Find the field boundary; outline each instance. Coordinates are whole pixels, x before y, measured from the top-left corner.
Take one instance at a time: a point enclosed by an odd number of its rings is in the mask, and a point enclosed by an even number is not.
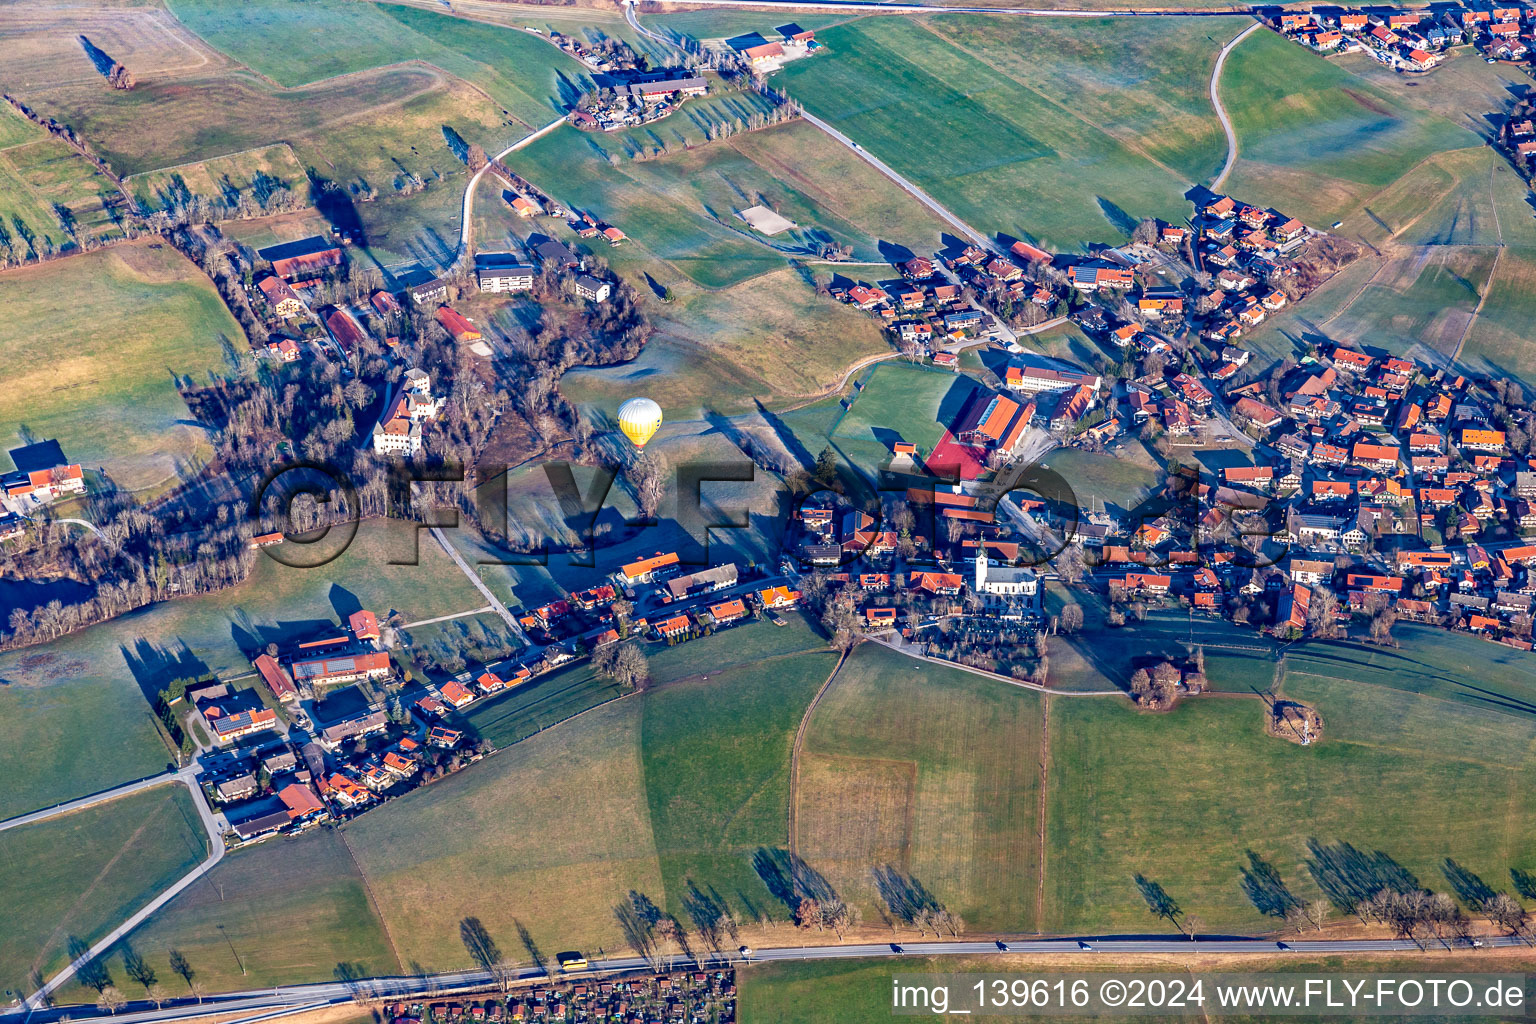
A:
[[[787,844],[791,856],[798,856],[798,824],[799,766],[805,736],[811,717],[848,658],[849,651],[844,651],[806,709],[797,728],[792,745],[789,778]]]
[[[132,173],[123,177],[122,181],[126,185],[137,179],[156,174],[169,173],[205,165],[215,160],[229,159],[281,147],[287,152],[302,169],[302,165],[288,140],[278,140],[267,144],[248,147],[244,149],[201,160],[194,160]]]
[[[405,963],[401,956],[388,924],[373,890],[366,871],[358,860],[347,836],[345,828],[336,829],[361,881],[371,909],[377,918],[398,968],[403,972],[407,970]]]
[[[1505,248],[1501,243],[1496,249],[1495,256],[1476,305],[1466,323],[1455,348],[1448,357],[1449,363],[1453,365],[1459,362],[1466,341],[1483,307],[1490,292]]]
[[[1051,702],[1050,694],[1045,694],[1041,700],[1041,738],[1037,825],[1038,840],[1035,926],[1037,932],[1043,932],[1047,852],[1048,781],[1050,756],[1049,735],[1049,717]]]

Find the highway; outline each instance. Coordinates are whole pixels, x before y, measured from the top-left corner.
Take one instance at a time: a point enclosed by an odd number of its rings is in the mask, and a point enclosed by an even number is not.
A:
[[[1410,940],[1376,939],[1305,940],[1285,941],[1246,937],[1211,937],[1196,941],[1180,936],[1026,938],[994,940],[965,939],[915,942],[781,947],[754,950],[748,962],[816,961],[862,958],[902,959],[911,956],[1002,956],[1008,954],[1059,954],[1069,958],[1074,969],[1091,969],[1093,960],[1101,954],[1175,954],[1188,953],[1232,955],[1294,953],[1313,955],[1422,951],[1422,947]],[[113,1019],[128,1024],[161,1024],[214,1013],[255,1012],[281,1008],[306,1009],[369,998],[438,997],[451,990],[491,986],[492,980],[486,971],[468,970],[435,974],[285,986],[206,997],[202,1004],[186,1001],[157,1008],[145,1002],[132,1003]],[[646,961],[634,956],[592,960],[589,969],[570,977],[645,969]],[[744,959],[738,954],[713,954],[693,960],[680,958],[667,966],[679,968],[740,965]],[[54,1024],[64,1017],[81,1018],[81,1006],[36,1009],[26,1017],[30,1024]],[[550,974],[542,968],[528,965],[511,971],[517,980],[538,980]],[[1523,939],[1505,936],[1482,939],[1490,947],[1527,946]],[[22,1017],[23,1010],[13,1009],[0,1014],[0,1019]]]

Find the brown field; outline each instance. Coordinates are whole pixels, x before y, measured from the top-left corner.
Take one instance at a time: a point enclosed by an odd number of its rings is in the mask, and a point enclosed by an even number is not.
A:
[[[73,125],[120,174],[135,176],[289,142],[294,153],[276,164],[286,181],[308,166],[347,183],[360,177],[387,195],[399,162],[423,177],[460,168],[443,141],[442,126],[451,124],[466,137],[491,146],[520,134],[523,127],[506,127],[498,107],[485,93],[426,64],[403,64],[345,75],[308,87],[283,89],[211,48],[159,4],[130,7],[92,0],[79,6],[9,17],[0,26],[0,48],[8,57],[0,66],[0,86],[41,112]],[[75,36],[82,35],[133,70],[140,84],[131,92],[114,92],[96,72]]]
[[[907,865],[910,861],[918,771],[914,761],[806,753],[799,763],[799,784],[805,792],[817,794],[814,800],[806,801],[798,825],[800,833],[799,853],[829,878],[840,891],[867,890],[869,866],[877,864]]]
[[[84,35],[96,46],[132,70],[139,80],[173,78],[206,73],[227,65],[228,61],[185,29],[172,14],[157,4],[89,3],[77,5],[8,5],[5,18],[0,21],[0,49],[7,55],[0,76],[7,90],[26,94],[36,89],[84,86],[103,92],[111,91],[84,51],[76,36]]]

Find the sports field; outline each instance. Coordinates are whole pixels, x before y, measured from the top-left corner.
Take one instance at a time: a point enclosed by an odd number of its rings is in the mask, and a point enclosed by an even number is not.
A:
[[[1071,251],[1088,242],[1121,242],[1138,218],[1155,215],[1179,221],[1189,212],[1182,193],[1218,161],[1214,116],[1198,99],[1219,43],[1206,38],[1227,28],[1224,21],[1189,28],[1172,22],[1121,27],[1074,19],[1072,26],[1031,19],[1028,26],[961,16],[926,19],[871,18],[829,28],[817,36],[829,51],[815,59],[793,62],[777,77],[807,108],[856,140],[983,233],[1005,232]],[[1175,48],[1185,59],[1160,63],[1174,70],[1156,79],[1131,82],[1131,93],[1111,99],[1112,91],[1150,66],[1122,59],[1095,40],[1105,32],[1114,38],[1123,31],[1139,45]],[[923,145],[912,145],[916,125],[922,125]],[[1167,134],[1147,129],[1167,121]]]
[[[203,273],[167,244],[145,241],[0,274],[0,308],[7,310],[0,329],[0,386],[9,397],[0,416],[0,445],[9,448],[24,443],[24,436],[59,439],[67,457],[91,471],[104,468],[121,487],[145,489],[177,476],[189,461],[207,451],[204,433],[191,420],[174,384],[176,374],[204,382],[207,372],[226,370],[232,357],[249,350],[242,332]],[[58,307],[59,295],[71,296],[67,314]]]
[[[893,443],[899,439],[916,443],[922,456],[930,456],[980,387],[971,377],[891,359],[856,376],[864,385],[849,394],[846,412],[838,402],[821,403],[785,417],[783,421],[812,460],[829,444],[847,463],[873,479],[879,468],[890,460]]]
[[[1219,83],[1221,99],[1231,118],[1239,141],[1239,158],[1223,190],[1246,201],[1271,205],[1321,229],[1357,214],[1370,196],[1394,182],[1415,164],[1435,153],[1482,145],[1478,136],[1443,116],[1406,104],[1344,69],[1267,30],[1251,34],[1231,52]]]
[[[867,643],[848,660],[811,719],[801,763],[798,854],[829,879],[842,896],[862,907],[866,924],[877,925],[881,906],[873,870],[891,868],[924,887],[976,930],[1032,930],[1035,926],[1041,705],[1039,695],[947,668],[924,664]]]
[[[6,914],[6,927],[0,930],[0,988],[31,991],[28,983],[34,968],[46,976],[64,965],[71,940],[95,942],[207,857],[207,842],[190,795],[182,785],[166,785],[49,820],[0,833],[0,906]],[[133,994],[118,970],[115,980],[125,992]]]

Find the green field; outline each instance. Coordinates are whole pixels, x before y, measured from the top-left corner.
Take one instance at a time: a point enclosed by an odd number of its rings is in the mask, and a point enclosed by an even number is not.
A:
[[[115,234],[115,223],[107,205],[117,195],[113,182],[62,141],[51,137],[7,110],[0,122],[0,233],[0,239],[9,243],[13,254],[19,258],[45,253],[45,239],[56,251],[68,249],[79,243]]]
[[[228,679],[251,673],[247,652],[300,632],[335,623],[360,606],[375,611],[381,619],[397,609],[410,621],[479,608],[485,602],[427,535],[422,542],[419,565],[389,565],[390,560],[410,558],[410,528],[386,521],[365,521],[347,552],[321,568],[296,570],[261,556],[247,581],[238,587],[191,599],[166,602],[63,637],[43,647],[0,653],[0,739],[0,768],[8,782],[0,792],[0,818],[91,793],[162,770],[171,755],[156,735],[147,700],[171,680],[215,673]]]
[[[208,453],[203,429],[192,424],[174,383],[176,374],[204,383],[208,371],[225,371],[233,358],[249,350],[242,331],[223,305],[208,278],[167,244],[142,242],[0,274],[0,305],[7,313],[0,325],[0,387],[11,397],[0,416],[0,444],[7,448],[23,443],[23,435],[60,440],[67,457],[94,471],[103,467],[121,487],[140,490],[174,478],[195,458]],[[59,295],[71,296],[67,316],[61,320]]]
[[[1220,93],[1239,140],[1239,158],[1223,189],[1248,202],[1271,205],[1322,229],[1357,212],[1370,196],[1397,180],[1416,164],[1435,153],[1482,145],[1477,135],[1446,118],[1409,105],[1338,66],[1269,31],[1257,31],[1232,50],[1221,76]]]
[[[1190,700],[1166,716],[1138,714],[1123,703],[1091,699],[1052,702],[1046,927],[1065,930],[1156,930],[1138,888],[1137,875],[1158,883],[1189,913],[1199,914],[1209,930],[1275,928],[1244,895],[1241,876],[1251,851],[1274,866],[1295,897],[1314,900],[1322,893],[1307,866],[1309,843],[1325,848],[1345,842],[1362,851],[1380,851],[1435,889],[1447,888],[1438,866],[1449,856],[1498,888],[1513,868],[1530,869],[1531,768],[1524,752],[1536,733],[1532,720],[1350,680],[1287,674],[1284,693],[1317,705],[1324,719],[1325,740],[1309,749],[1264,735],[1258,700]]]
[[[1305,302],[1293,304],[1271,317],[1255,331],[1245,333],[1242,340],[1246,348],[1268,359],[1256,360],[1259,366],[1288,357],[1298,357],[1311,346],[1325,346],[1332,318],[1344,310],[1385,261],[1380,258],[1368,255],[1349,264],[1308,295]]]
[[[785,258],[770,247],[717,222],[706,207],[684,199],[659,204],[656,200],[657,177],[650,163],[625,162],[618,150],[609,150],[610,140],[565,126],[506,158],[513,170],[553,193],[564,204],[587,211],[616,226],[657,259],[669,264],[703,288],[722,288],[783,266]]]
[[[1413,250],[1389,262],[1327,326],[1327,335],[1334,340],[1378,348],[1434,364],[1455,352],[1490,277],[1496,249],[1435,245]]]
[[[729,415],[751,410],[757,400],[774,409],[832,389],[855,361],[890,351],[877,321],[867,314],[818,295],[798,269],[783,268],[765,273],[741,284],[718,290],[702,290],[684,278],[671,285],[677,297],[675,303],[653,306],[650,315],[658,333],[635,360],[620,366],[568,372],[562,380],[561,392],[577,404],[611,410],[639,390],[660,403],[670,418],[695,417],[704,409]],[[639,273],[662,276],[662,269],[654,266]]]
[[[206,197],[224,197],[254,194],[257,175],[264,175],[286,188],[302,195],[307,186],[304,171],[291,147],[284,142],[273,145],[136,176],[124,182],[141,204],[150,209],[167,206],[170,200],[183,191]]]
[[[150,707],[126,671],[102,673],[99,666],[69,649],[74,645],[64,642],[56,649],[14,652],[0,656],[0,676],[8,685],[0,688],[0,771],[7,783],[0,791],[0,820],[164,771],[173,755],[157,731]],[[39,679],[34,684],[21,671]]]
[[[31,990],[30,975],[34,968],[46,977],[64,965],[71,940],[94,943],[207,857],[207,842],[190,794],[182,785],[159,787],[39,823],[0,832],[0,905],[8,922],[0,934],[0,980],[6,990]],[[116,983],[134,995],[119,971]]]
[[[1288,649],[1285,659],[1287,681],[1311,678],[1319,680],[1346,679],[1431,696],[1472,708],[1483,708],[1522,718],[1536,705],[1536,663],[1517,649],[1485,641],[1464,633],[1453,633],[1405,622],[1394,629],[1394,636],[1403,646],[1392,650],[1358,643],[1311,641]],[[1475,674],[1467,671],[1474,664]]]
[[[187,996],[187,986],[169,969],[169,950],[180,950],[209,992],[285,982],[300,977],[332,981],[335,969],[344,964],[356,964],[364,975],[394,975],[410,968],[396,959],[385,928],[369,899],[364,880],[340,832],[323,829],[292,840],[274,840],[229,854],[216,868],[186,890],[128,938],[130,947],[150,964],[173,997]],[[124,993],[141,997],[122,975],[120,947],[103,957]],[[76,986],[61,993],[61,1000],[82,999],[94,1002],[94,993]]]
[[[519,686],[504,696],[476,702],[464,715],[464,721],[479,735],[498,747],[506,747],[581,712],[619,696],[621,691],[613,683],[599,678],[591,671],[589,663],[585,662]]]
[[[1133,508],[1157,486],[1163,475],[1139,442],[1125,441],[1115,453],[1097,453],[1075,448],[1052,450],[1041,462],[1041,467],[1055,472],[1069,485],[1079,501],[1080,507],[1087,508],[1087,500],[1094,499],[1128,510]]]
[[[805,741],[799,792],[800,853],[812,867],[822,872],[845,898],[862,906],[866,924],[878,926],[882,905],[871,872],[890,867],[923,886],[976,930],[1031,930],[1035,927],[1040,763],[1040,699],[1037,694],[950,669],[923,664],[867,643],[847,662],[813,716]]]
[[[1529,385],[1536,385],[1536,353],[1531,346],[1529,326],[1536,315],[1536,250],[1508,248],[1502,251],[1483,307],[1468,333],[1461,357],[1464,363],[1486,373],[1520,377]]]
[[[980,387],[970,376],[894,360],[880,363],[857,377],[864,385],[850,394],[852,403],[845,412],[837,402],[819,403],[784,418],[785,424],[791,428],[799,444],[814,458],[828,444],[849,464],[871,478],[890,459],[892,442],[899,439],[914,442],[924,456],[930,455]]]
[[[751,661],[736,667],[714,670],[711,659],[693,658],[694,671],[708,673],[650,694],[645,702],[641,752],[652,831],[668,909],[685,919],[691,884],[720,897],[747,921],[787,917],[787,907],[773,904],[751,865],[756,850],[784,846],[788,813],[790,753],[793,737],[807,706],[836,663],[833,652],[822,650]],[[739,657],[727,644],[715,644],[725,657]],[[759,631],[783,632],[772,626],[756,626]]]
[[[409,61],[429,63],[483,90],[513,116],[532,128],[546,123],[563,112],[557,100],[575,98],[583,72],[580,64],[541,38],[525,32],[478,23],[412,7],[347,0],[170,0],[171,11],[189,28],[227,54],[287,88],[309,85],[335,77]]]
[[[898,958],[877,958],[811,962],[756,963],[738,971],[740,1020],[745,1024],[823,1024],[885,1024],[892,1019],[893,980],[910,983],[929,974],[969,976],[952,987],[951,1014],[961,1006],[958,989],[969,987],[979,975],[1004,975],[1010,980],[1044,978],[1054,987],[1058,977],[1068,986],[1085,976],[1081,958],[1074,954],[997,956],[921,956],[914,954]],[[1091,971],[1104,974],[1156,973],[1165,977],[1193,970],[1207,976],[1253,972],[1295,973],[1298,977],[1377,972],[1415,973],[1424,971],[1425,960],[1415,953],[1319,958],[1294,952],[1204,964],[1193,969],[1179,959],[1120,958],[1107,952],[1093,955]],[[1234,1015],[1220,1012],[1210,985],[1204,986],[1201,1020],[1235,1024],[1282,1024],[1294,1016]],[[1435,959],[1436,970],[1474,973],[1486,969],[1486,960],[1474,951],[1440,955]],[[985,1019],[1003,1024],[1022,1024],[1063,1018],[1064,1013],[1015,1014],[992,1009]],[[1073,1010],[1072,1019],[1123,1022],[1168,1020],[1167,1016],[1139,1016],[1122,1012],[1098,1015]],[[1474,1022],[1477,1018],[1441,1017],[1437,1020]]]
[[[793,95],[983,233],[1005,232],[1071,251],[1088,242],[1119,242],[1140,217],[1155,215],[1178,221],[1188,214],[1184,191],[1219,165],[1219,129],[1201,97],[1216,51],[1242,24],[1237,20],[1188,26],[1173,22],[1124,26],[1074,19],[1070,26],[1032,19],[1028,25],[960,16],[922,20],[874,17],[828,29],[818,35],[829,51],[813,59],[791,63],[778,77]],[[1171,70],[1161,76],[1148,70],[1153,64],[1126,59],[1118,46],[1097,44],[1107,34],[1128,46],[1176,50],[1181,59],[1155,62]],[[913,146],[914,130],[920,130],[923,144]]]
[[[1526,200],[1529,191],[1502,155],[1487,146],[1434,154],[1372,197],[1365,208],[1369,219],[1352,224],[1378,243],[1387,232],[1370,233],[1372,228],[1387,225],[1394,240],[1405,245],[1536,245],[1536,221]]]

